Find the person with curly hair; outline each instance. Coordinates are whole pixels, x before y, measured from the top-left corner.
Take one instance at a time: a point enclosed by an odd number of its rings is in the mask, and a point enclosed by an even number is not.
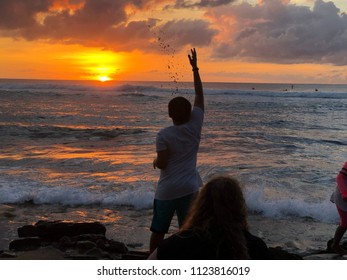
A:
[[[188,260],[217,259],[234,259],[238,260],[251,259],[269,259],[269,253],[268,248],[264,241],[250,233],[247,218],[247,208],[243,194],[242,189],[238,180],[229,176],[218,176],[208,181],[200,191],[197,197],[194,201],[185,222],[178,232],[163,241],[158,247],[149,257],[149,259],[175,260],[184,259]]]

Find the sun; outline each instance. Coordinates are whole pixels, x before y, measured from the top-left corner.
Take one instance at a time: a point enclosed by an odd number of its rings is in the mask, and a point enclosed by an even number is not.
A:
[[[92,80],[103,82],[114,80],[115,77],[118,76],[121,71],[120,69],[123,64],[123,58],[121,54],[105,51],[91,51],[89,52],[80,53],[76,55],[77,64],[80,65],[81,73],[83,73],[83,79]]]
[[[106,76],[99,76],[98,79],[100,82],[105,82],[110,80],[110,78]]]

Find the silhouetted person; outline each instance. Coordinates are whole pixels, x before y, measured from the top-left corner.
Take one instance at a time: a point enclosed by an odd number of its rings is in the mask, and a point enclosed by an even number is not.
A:
[[[154,168],[161,169],[160,176],[155,194],[154,204],[153,208],[154,212],[151,227],[150,252],[154,251],[163,239],[169,228],[173,217],[176,211],[179,227],[183,224],[192,200],[193,200],[202,184],[201,179],[196,167],[198,149],[200,141],[204,115],[204,102],[203,89],[197,64],[197,55],[195,49],[191,49],[191,53],[188,57],[193,71],[195,94],[194,109],[185,97],[176,97],[171,100],[168,105],[168,112],[173,121],[173,125],[163,129],[157,134],[156,143],[156,148],[157,156],[153,163]]]

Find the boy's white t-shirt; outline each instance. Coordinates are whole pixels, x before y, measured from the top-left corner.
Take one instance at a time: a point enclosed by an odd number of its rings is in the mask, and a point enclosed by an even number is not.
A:
[[[170,155],[167,167],[161,171],[155,195],[155,199],[164,200],[175,199],[181,197],[197,192],[202,183],[201,178],[196,168],[197,156],[201,137],[201,133],[204,116],[203,110],[199,107],[194,107],[192,111],[190,121],[182,125],[174,125],[163,129],[157,134],[156,143],[156,151],[168,150]]]

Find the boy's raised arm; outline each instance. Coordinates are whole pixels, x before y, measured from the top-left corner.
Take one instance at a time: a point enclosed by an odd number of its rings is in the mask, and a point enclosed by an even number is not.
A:
[[[191,49],[191,55],[188,55],[189,60],[192,67],[193,75],[194,79],[195,97],[194,106],[200,107],[204,112],[204,102],[203,89],[201,79],[199,73],[199,69],[197,65],[197,56],[195,48],[193,49]]]

